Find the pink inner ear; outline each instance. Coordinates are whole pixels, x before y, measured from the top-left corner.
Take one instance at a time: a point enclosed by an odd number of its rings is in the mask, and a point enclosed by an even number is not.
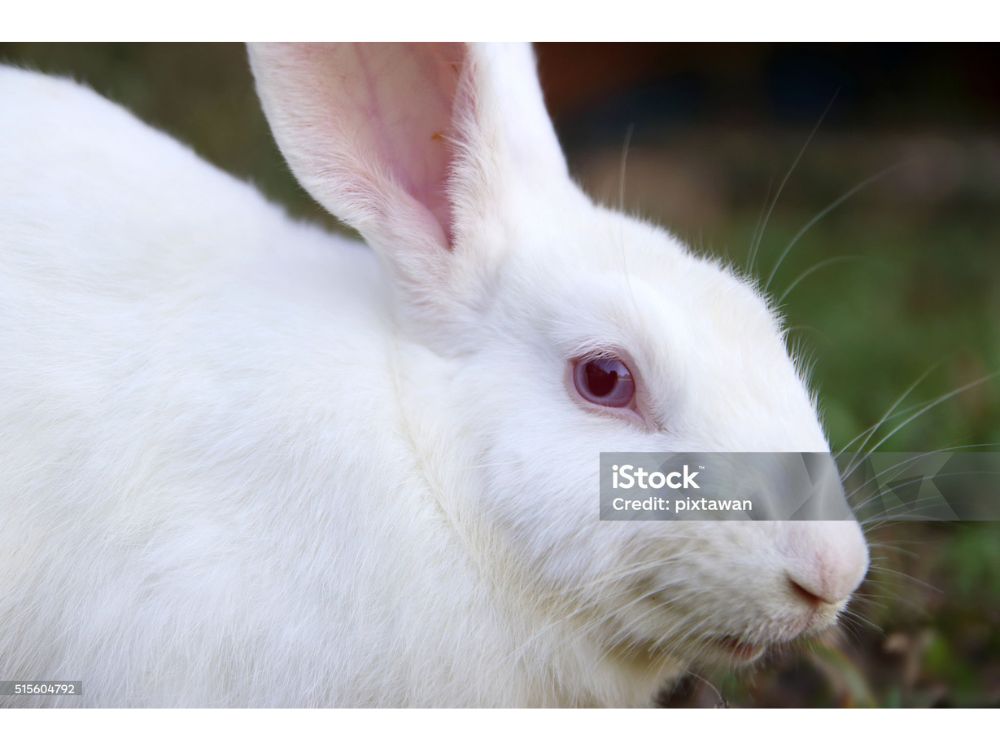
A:
[[[355,89],[358,100],[347,104],[364,113],[363,127],[371,128],[369,135],[380,164],[437,223],[436,233],[449,249],[454,238],[452,210],[447,189],[454,153],[456,94],[466,55],[464,44],[414,44],[400,45],[353,45],[363,83]]]

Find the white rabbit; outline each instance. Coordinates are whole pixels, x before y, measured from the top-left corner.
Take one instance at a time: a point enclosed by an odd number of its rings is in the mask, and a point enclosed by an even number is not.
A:
[[[611,450],[827,451],[813,402],[786,348],[779,320],[753,285],[710,259],[694,256],[663,230],[595,205],[573,184],[544,106],[529,45],[254,45],[250,57],[263,105],[279,146],[302,185],[328,210],[362,233],[366,246],[289,219],[258,193],[80,85],[26,71],[0,68],[0,671],[0,680],[82,680],[82,697],[1,697],[2,705],[201,706],[518,706],[649,705],[660,686],[696,665],[752,662],[765,647],[832,625],[867,569],[867,548],[856,523],[616,523],[597,520],[597,454]]]

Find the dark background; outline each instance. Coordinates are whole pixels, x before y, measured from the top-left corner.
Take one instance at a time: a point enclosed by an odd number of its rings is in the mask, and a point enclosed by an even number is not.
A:
[[[662,223],[700,251],[722,255],[767,280],[777,259],[792,246],[769,286],[777,298],[793,284],[783,303],[795,348],[808,357],[833,446],[838,449],[878,420],[915,379],[936,365],[869,444],[889,435],[883,450],[918,451],[964,446],[1000,449],[1000,391],[995,380],[964,391],[904,425],[924,404],[1000,369],[1000,46],[921,44],[540,44],[537,48],[545,94],[576,178],[597,198]],[[995,524],[884,524],[872,529],[873,569],[839,635],[776,657],[753,673],[692,676],[667,702],[673,705],[796,705],[1000,706],[1000,526]],[[78,78],[179,138],[216,165],[252,181],[295,214],[338,228],[293,181],[275,149],[258,108],[242,46],[225,44],[16,44],[0,44],[0,60]],[[786,182],[784,178],[818,122],[819,126]],[[747,263],[755,236],[760,240],[754,264]],[[629,143],[624,184],[621,178],[625,142]]]

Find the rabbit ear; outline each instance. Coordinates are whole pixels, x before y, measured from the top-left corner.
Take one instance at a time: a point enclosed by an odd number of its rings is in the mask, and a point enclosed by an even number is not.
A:
[[[488,201],[514,173],[533,179],[567,175],[565,162],[543,102],[530,45],[402,44],[259,44],[250,46],[250,58],[263,108],[282,152],[302,185],[328,210],[358,230],[378,252],[407,265],[433,254],[446,258]]]

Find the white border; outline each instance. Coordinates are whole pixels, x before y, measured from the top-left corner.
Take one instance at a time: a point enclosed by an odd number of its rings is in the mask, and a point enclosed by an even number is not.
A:
[[[1000,34],[998,4],[982,0],[825,0],[563,0],[557,3],[550,0],[325,0],[283,0],[279,2],[256,0],[23,0],[5,3],[0,38],[6,41],[84,41],[447,40],[492,41],[530,40],[701,41],[992,41]]]
[[[864,747],[934,748],[977,745],[995,735],[997,712],[988,710],[586,710],[173,710],[21,710],[0,712],[0,723],[6,747],[78,747],[86,737],[97,741],[102,748],[159,748],[198,747],[299,748],[322,743],[322,747],[421,746],[442,750],[449,748],[567,748],[636,749],[645,747],[690,750],[721,748],[740,750],[793,748],[811,750],[843,750],[859,743]]]

